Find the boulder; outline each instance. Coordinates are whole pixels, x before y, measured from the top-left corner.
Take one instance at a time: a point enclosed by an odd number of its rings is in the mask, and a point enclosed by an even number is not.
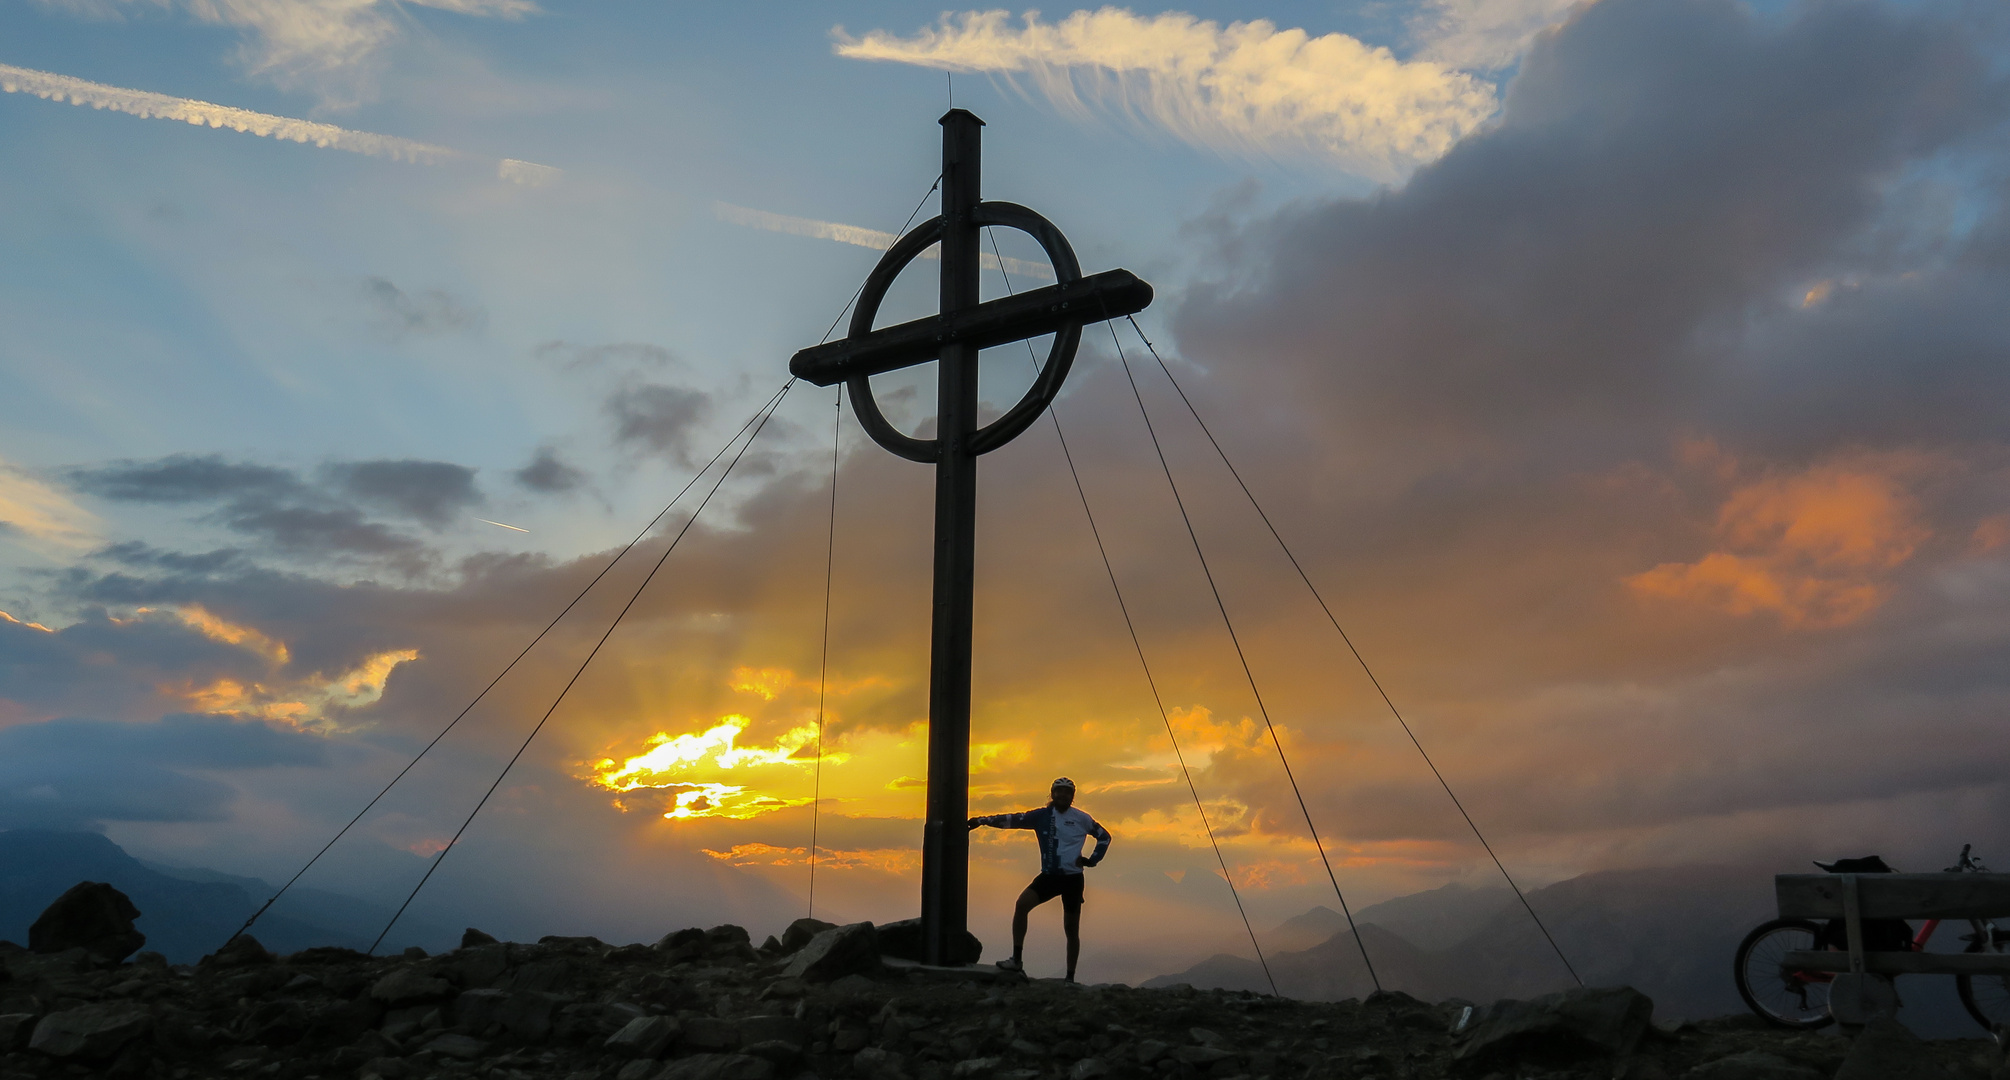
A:
[[[680,1036],[680,1025],[676,1018],[664,1016],[642,1016],[630,1021],[608,1038],[603,1045],[607,1049],[627,1057],[653,1059],[661,1056]]]
[[[467,948],[482,945],[492,945],[499,944],[498,939],[478,929],[470,927],[464,929],[460,947]]]
[[[73,1058],[83,1060],[100,1060],[112,1057],[131,1040],[145,1034],[151,1026],[151,1017],[145,1008],[131,1003],[117,1002],[86,1005],[48,1015],[37,1024],[30,1041],[30,1048],[57,1058]]]
[[[656,1075],[656,1080],[770,1080],[774,1075],[774,1067],[768,1060],[744,1054],[700,1054],[670,1063]]]
[[[48,906],[29,928],[29,947],[32,952],[49,954],[80,946],[106,963],[117,963],[139,949],[146,941],[145,935],[134,928],[133,922],[141,913],[127,896],[109,884],[86,881],[73,886]]]
[[[450,984],[443,979],[430,977],[411,967],[405,967],[394,971],[378,980],[371,988],[370,997],[393,1008],[443,998],[451,992]]]
[[[509,946],[497,943],[489,944],[465,945],[454,953],[444,968],[460,985],[470,988],[501,986],[509,966]]]
[[[808,944],[815,935],[824,931],[836,928],[837,924],[811,918],[800,918],[791,923],[780,938],[780,949],[783,954],[793,954]]]
[[[1476,1012],[1455,1058],[1473,1069],[1495,1061],[1565,1062],[1593,1057],[1613,1057],[1632,1053],[1652,1019],[1652,1000],[1630,987],[1611,988],[1576,988],[1523,1001],[1503,1000]]]
[[[742,945],[750,945],[751,939],[749,932],[741,926],[730,924],[724,924],[705,931],[705,941],[709,947],[722,947],[730,949]]]
[[[827,982],[851,975],[865,974],[880,969],[880,945],[874,924],[866,921],[821,931],[794,956],[783,973],[784,977],[797,978],[815,982]]]
[[[1835,1080],[1951,1080],[1948,1073],[1932,1060],[1931,1054],[1919,1038],[1892,1017],[1882,1016],[1873,1019],[1857,1034],[1841,1067],[1835,1075]]]
[[[729,1050],[739,1047],[739,1031],[737,1023],[733,1020],[715,1017],[698,1016],[689,1018],[683,1026],[683,1044],[692,1049],[707,1051]]]
[[[738,1041],[743,1046],[774,1041],[783,1041],[800,1048],[807,1040],[807,1026],[792,1015],[756,1015],[741,1018],[738,1024]]]
[[[950,1073],[952,1080],[984,1080],[996,1073],[1003,1063],[1003,1059],[996,1057],[978,1057],[957,1062],[952,1066]]]
[[[1700,1065],[1683,1074],[1682,1080],[1823,1080],[1821,1073],[1817,1070],[1790,1062],[1776,1055],[1759,1051],[1750,1051],[1731,1055]]]
[[[706,936],[705,931],[697,928],[688,928],[667,933],[652,946],[662,952],[703,943]]]
[[[786,1074],[801,1061],[803,1054],[801,1044],[785,1040],[767,1040],[743,1045],[742,1052],[748,1055],[761,1058],[769,1062],[778,1070]]]
[[[493,1029],[500,1028],[503,1009],[509,997],[507,992],[494,989],[476,989],[463,992],[456,1000],[453,1013],[456,1028],[465,1034],[481,1036]]]
[[[0,1054],[10,1053],[21,1048],[27,1043],[35,1025],[36,1016],[32,1013],[12,1013],[0,1015]]]
[[[465,1060],[472,1060],[480,1058],[487,1052],[488,1043],[483,1040],[452,1032],[435,1036],[422,1047],[422,1051]]]
[[[550,1036],[553,1028],[553,1018],[562,1000],[558,996],[540,992],[523,991],[510,993],[502,1008],[499,1022],[511,1035],[526,1042],[540,1042]]]
[[[211,968],[239,968],[274,963],[275,957],[256,938],[248,934],[240,934],[213,953],[201,959],[200,966]]]
[[[1069,1080],[1097,1080],[1108,1075],[1111,1070],[1107,1063],[1100,1058],[1094,1057],[1086,1057],[1075,1062],[1069,1072]]]
[[[861,1080],[905,1080],[905,1059],[901,1054],[876,1047],[867,1047],[854,1054],[852,1066],[853,1075]]]
[[[926,962],[926,957],[921,928],[921,921],[917,918],[888,923],[878,928],[880,952],[886,956],[918,962]],[[982,943],[967,930],[963,936],[962,948],[944,960],[948,965],[957,966],[977,963],[982,955]]]

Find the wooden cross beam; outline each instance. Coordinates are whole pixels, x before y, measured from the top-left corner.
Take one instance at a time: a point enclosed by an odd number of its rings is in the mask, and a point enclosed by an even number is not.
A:
[[[1066,237],[1046,219],[1021,205],[981,201],[981,120],[963,109],[944,114],[941,214],[908,233],[891,247],[863,285],[846,339],[799,351],[790,361],[791,374],[820,386],[844,382],[862,426],[880,445],[905,458],[937,466],[927,794],[923,846],[921,917],[926,961],[938,964],[974,962],[964,949],[967,926],[968,784],[977,458],[1018,436],[1052,403],[1074,359],[1083,324],[1131,315],[1151,303],[1152,287],[1122,269],[1084,277]],[[979,304],[980,234],[993,225],[1026,231],[1044,247],[1055,270],[1057,285]],[[989,425],[977,426],[979,349],[1054,334],[1048,357],[1024,399]],[[931,361],[940,360],[936,438],[923,440],[904,435],[885,420],[872,395],[870,376]],[[903,267],[938,242],[941,247],[939,315],[876,331],[872,324],[886,291]]]

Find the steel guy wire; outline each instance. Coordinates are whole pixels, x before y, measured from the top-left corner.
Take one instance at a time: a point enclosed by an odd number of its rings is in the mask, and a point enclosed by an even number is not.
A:
[[[538,722],[526,737],[447,844],[435,857],[431,865],[367,951],[372,954],[443,861],[563,701],[673,552],[751,446],[797,380],[791,378],[780,390],[719,477],[636,588],[627,602],[586,656]]]
[[[691,488],[787,390],[786,384],[749,418],[706,464],[693,475],[662,510],[606,563],[594,577],[471,701],[346,824],[310,859],[238,928],[224,944],[228,945],[244,934],[261,917],[398,783],[528,655],[556,626],[674,507]]]
[[[1174,478],[1113,325],[1109,329],[1121,363],[1146,425],[1148,434],[1181,514],[1187,532],[1235,650],[1260,714],[1270,735],[1310,833],[1371,979],[1379,992],[1381,984],[1323,846],[1270,715],[1232,622]]]
[[[819,345],[827,341],[861,294],[866,284],[866,280],[862,280],[859,285],[821,339]],[[928,196],[936,191],[942,179],[942,174],[938,174],[907,220],[895,234],[896,237],[904,235],[926,203]]]
[[[1223,449],[1170,369],[1133,317],[1126,317],[1224,464],[1372,685],[1473,833],[1573,979],[1582,987],[1583,981],[1508,871],[1418,738],[1306,572]]]
[[[1050,403],[1047,411],[1087,520],[1100,558],[1156,707],[1160,714],[1182,774],[1234,902],[1274,996],[1281,996],[1223,855],[1174,730],[1113,568],[1059,419],[1057,408]],[[986,234],[991,241],[1008,294],[1013,291],[1002,255],[998,248],[995,231],[987,227]],[[1030,339],[1025,342],[1037,379],[1039,364]]]

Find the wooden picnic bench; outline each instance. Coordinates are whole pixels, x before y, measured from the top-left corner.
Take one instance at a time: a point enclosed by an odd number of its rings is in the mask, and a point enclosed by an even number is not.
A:
[[[1777,875],[1776,888],[1780,918],[1843,919],[1847,949],[1787,951],[1781,963],[1792,968],[1838,974],[1830,990],[1830,1009],[1840,1023],[1859,1023],[1898,1004],[1889,979],[1900,974],[1933,974],[1979,976],[2010,975],[2010,953],[1991,951],[1956,953],[1869,950],[1864,947],[1863,919],[1923,920],[1985,920],[2010,917],[2010,873],[1940,873],[1806,874]]]

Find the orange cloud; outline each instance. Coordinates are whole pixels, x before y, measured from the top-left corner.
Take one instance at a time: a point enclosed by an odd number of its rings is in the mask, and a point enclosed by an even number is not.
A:
[[[55,633],[50,628],[38,622],[25,622],[4,611],[0,611],[0,620],[48,633]]]
[[[277,665],[283,665],[290,661],[290,652],[285,644],[254,628],[231,623],[196,605],[182,605],[165,612],[212,640],[245,648]],[[143,607],[135,610],[139,614],[149,614],[157,610]]]
[[[1830,627],[1853,624],[1879,607],[1888,594],[1887,573],[1907,561],[1931,535],[1904,483],[1925,464],[1915,456],[1859,457],[1764,477],[1737,487],[1719,508],[1715,529],[1720,547],[1692,563],[1665,563],[1624,580],[1640,595],[1707,605],[1740,616],[1770,611],[1791,626]]]
[[[817,853],[817,863],[824,868],[838,870],[867,869],[896,874],[918,873],[920,865],[920,852],[910,849],[841,849],[821,848]],[[809,864],[809,850],[805,847],[785,847],[756,842],[735,845],[724,851],[701,847],[705,854],[720,861],[743,867],[777,867]]]

